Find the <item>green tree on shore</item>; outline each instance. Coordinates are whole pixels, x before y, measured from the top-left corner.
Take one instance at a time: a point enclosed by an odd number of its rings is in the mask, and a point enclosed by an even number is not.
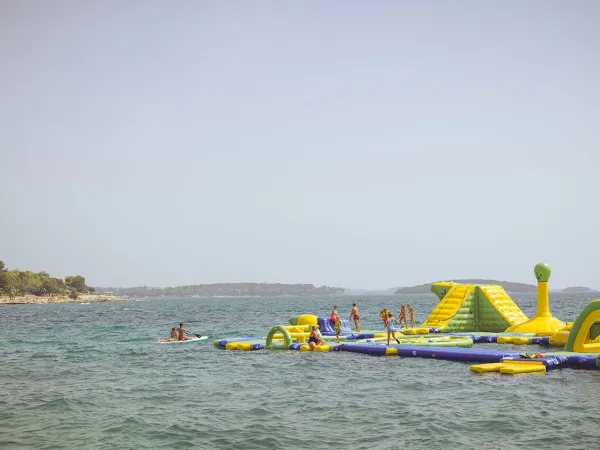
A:
[[[6,288],[7,278],[7,270],[3,261],[0,260],[0,294],[4,292]]]
[[[91,293],[96,291],[85,284],[85,277],[79,275],[66,277],[65,280],[59,278],[51,277],[48,273],[43,271],[38,273],[30,271],[21,271],[17,269],[9,271],[6,267],[4,262],[0,260],[0,295],[4,294],[8,295],[12,298],[18,295],[35,295],[40,296],[65,295],[67,291],[79,293]]]
[[[65,277],[65,285],[71,290],[75,290],[79,292],[86,292],[87,290],[86,281],[84,277],[79,275],[74,276],[69,276]]]

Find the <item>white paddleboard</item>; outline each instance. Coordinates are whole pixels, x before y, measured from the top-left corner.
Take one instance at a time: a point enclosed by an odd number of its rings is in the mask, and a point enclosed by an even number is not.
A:
[[[181,344],[185,343],[198,342],[206,341],[208,340],[208,336],[203,336],[199,338],[198,337],[188,338],[185,340],[179,341],[175,340],[169,341],[157,341],[158,343],[165,344],[173,344],[177,343]]]

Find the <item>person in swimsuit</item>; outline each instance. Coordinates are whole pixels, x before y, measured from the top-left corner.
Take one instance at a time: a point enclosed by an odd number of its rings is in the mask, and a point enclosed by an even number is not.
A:
[[[351,312],[350,317],[350,318],[354,320],[355,327],[357,332],[360,332],[360,317],[356,303],[353,303]]]
[[[337,305],[334,305],[333,309],[331,313],[330,320],[332,322],[335,324],[336,318],[338,316],[337,309]]]
[[[383,321],[384,327],[385,328],[387,323],[387,319],[389,311],[389,310],[384,308],[380,313],[380,315]]]
[[[319,338],[318,330],[316,325],[312,325],[312,330],[309,336],[309,340],[308,344],[312,351],[315,347],[320,345],[324,343],[323,339]]]
[[[394,322],[398,322],[397,320],[393,318],[392,312],[388,312],[387,321],[386,320],[387,336],[387,345],[391,344],[390,343],[390,336],[391,336],[395,339],[398,344],[400,344],[399,340],[396,337],[396,331],[393,326]]]
[[[183,323],[178,324],[180,325],[178,329],[177,328],[178,333],[177,336],[177,340],[180,341],[187,340],[187,338],[185,336],[185,334],[192,334],[192,333],[185,329]]]
[[[177,339],[177,328],[175,327],[173,327],[170,334],[170,338],[164,339],[158,339],[158,342],[167,342],[176,341]]]
[[[320,330],[320,325],[318,324],[314,325],[317,327],[316,331],[319,339],[323,340]]]
[[[399,323],[402,328],[402,323],[404,323],[404,328],[408,328],[406,313],[406,308],[404,304],[401,304],[400,309],[400,315],[398,323]]]
[[[411,323],[411,327],[413,327],[414,329],[416,322],[416,312],[414,308],[409,304],[407,306],[410,319]]]
[[[342,323],[341,319],[338,314],[338,316],[336,316],[336,321],[334,326],[336,334],[337,343],[339,344],[340,342],[340,336],[342,327]]]

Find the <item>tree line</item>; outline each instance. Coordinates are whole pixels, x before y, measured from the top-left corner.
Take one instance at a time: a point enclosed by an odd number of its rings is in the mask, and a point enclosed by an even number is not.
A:
[[[80,275],[68,276],[63,279],[50,276],[47,272],[42,272],[22,271],[17,269],[11,270],[7,269],[4,262],[0,260],[0,295],[4,294],[12,297],[26,295],[46,296],[63,295],[68,295],[72,298],[77,298],[79,293],[91,293],[95,292],[94,288],[86,285],[85,277]]]

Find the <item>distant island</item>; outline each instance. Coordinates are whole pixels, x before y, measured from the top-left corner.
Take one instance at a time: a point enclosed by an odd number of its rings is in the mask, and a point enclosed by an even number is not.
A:
[[[351,295],[357,296],[407,294],[428,294],[432,283],[417,285],[409,287],[399,287],[382,290],[358,289],[324,286],[317,287],[312,284],[252,283],[222,283],[189,285],[163,288],[143,286],[135,287],[92,287],[87,285],[85,277],[79,275],[56,278],[45,272],[22,271],[17,269],[10,270],[0,260],[0,304],[17,303],[51,303],[75,301],[98,302],[125,300],[129,298],[156,297],[257,297]],[[451,281],[462,284],[495,284],[503,286],[507,292],[518,293],[537,292],[537,286],[529,284],[485,279],[459,279]],[[572,286],[558,291],[565,293],[594,293],[598,292],[588,287]]]
[[[317,296],[342,294],[346,291],[342,288],[325,286],[316,287],[312,284],[291,284],[269,283],[219,283],[215,284],[205,284],[160,288],[146,286],[125,288],[109,287],[104,288],[100,287],[95,288],[98,293],[132,297],[248,297],[252,296],[261,297],[292,296]]]
[[[566,293],[595,293],[600,292],[595,290],[588,287],[576,286],[572,286],[574,287],[568,287],[561,290],[561,292]]]
[[[528,284],[513,282],[484,279],[457,279],[455,280],[448,280],[463,284],[488,284],[501,285],[507,292],[518,293],[537,292],[537,286]],[[431,293],[430,288],[433,282],[409,287],[404,287],[397,290],[394,294],[418,294]],[[447,281],[445,280],[437,280],[440,281]]]
[[[358,296],[362,295],[366,296],[377,295],[392,295],[399,289],[402,287],[395,287],[391,288],[382,290],[366,289],[357,289],[345,288],[344,295],[349,295]]]

